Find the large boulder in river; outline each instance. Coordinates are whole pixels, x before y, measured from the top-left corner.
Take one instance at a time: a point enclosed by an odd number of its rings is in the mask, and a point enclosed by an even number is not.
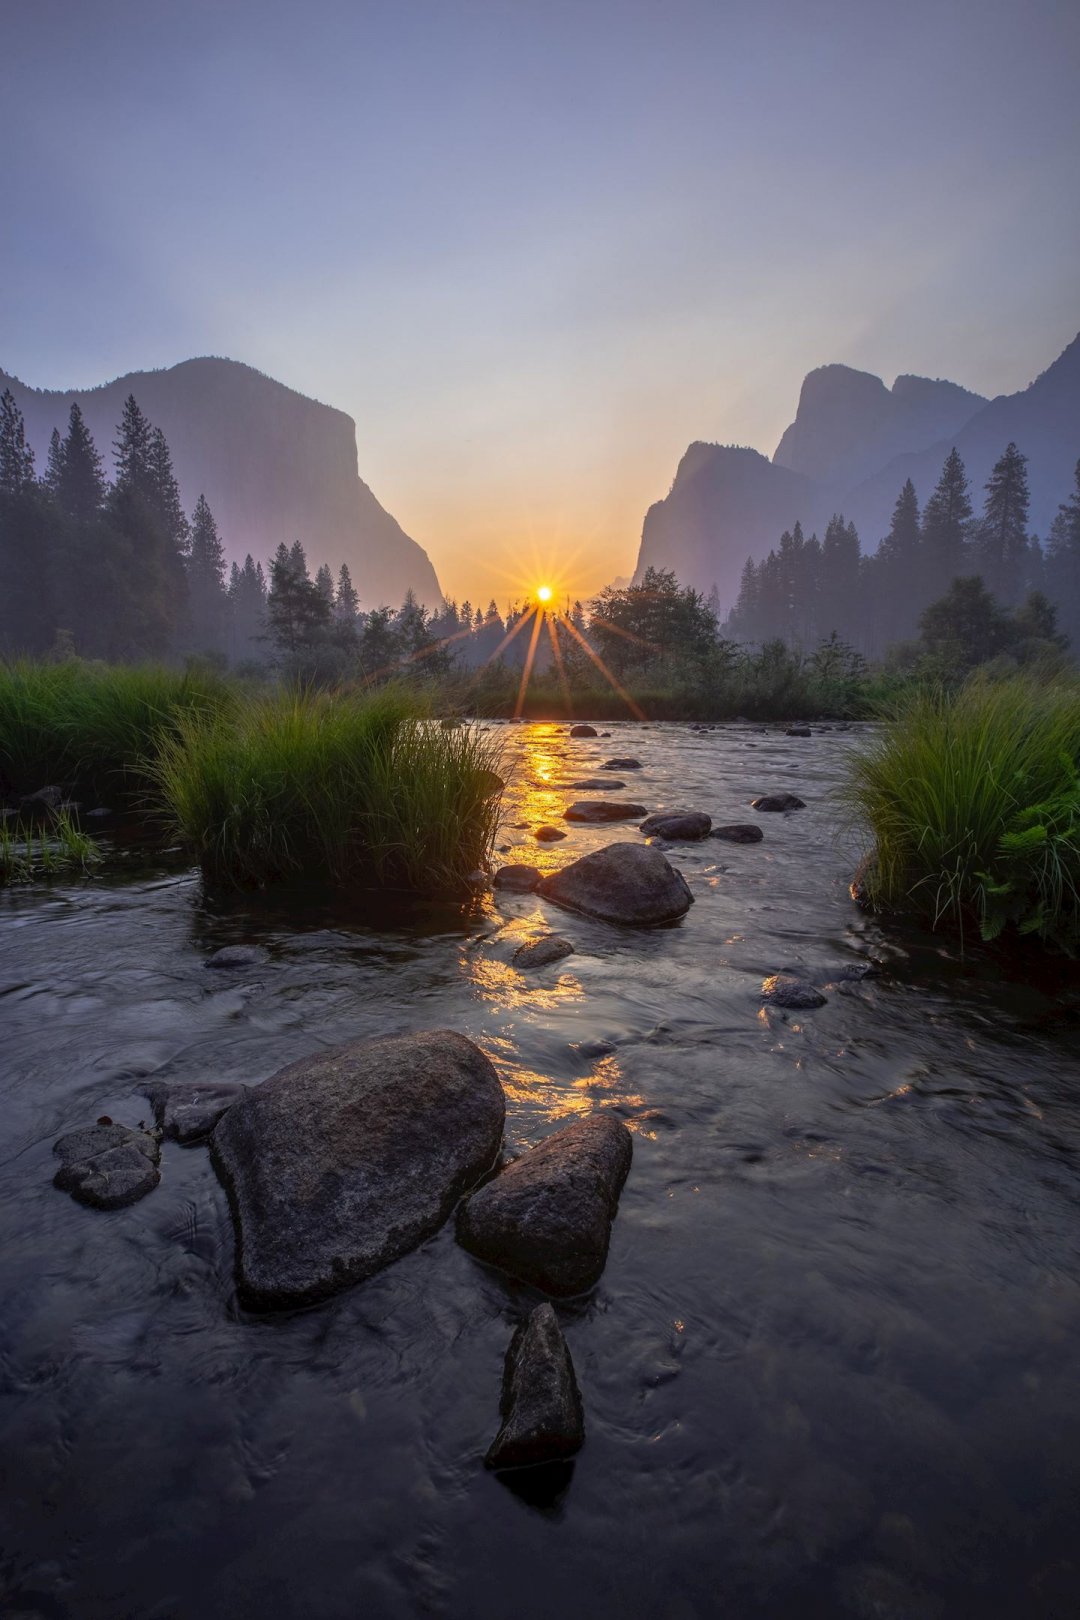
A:
[[[714,839],[718,839],[735,843],[753,843],[762,841],[764,835],[762,829],[757,824],[739,824],[735,823],[712,828],[709,836]]]
[[[578,1451],[584,1440],[583,1408],[570,1353],[552,1304],[544,1303],[536,1307],[513,1336],[506,1358],[500,1407],[503,1423],[485,1458],[488,1468],[498,1469],[544,1463],[566,1459]]]
[[[530,969],[549,965],[574,953],[574,947],[571,942],[560,936],[553,934],[547,934],[524,944],[517,949],[512,960],[519,969]]]
[[[646,807],[621,801],[605,800],[580,800],[572,803],[564,812],[564,819],[577,823],[600,824],[628,820],[635,820],[646,814]]]
[[[640,824],[639,831],[646,836],[653,836],[672,841],[696,841],[708,836],[711,826],[711,818],[703,812],[658,812],[648,817]]]
[[[604,762],[600,768],[604,770],[625,771],[641,769],[641,762],[635,758],[625,757],[617,757]]]
[[[459,1215],[458,1236],[463,1246],[479,1258],[552,1295],[566,1297],[584,1292],[596,1283],[604,1268],[618,1197],[630,1167],[633,1141],[627,1128],[611,1114],[601,1114],[566,1126],[514,1161],[468,1200]]]
[[[77,1201],[102,1210],[112,1210],[133,1203],[155,1188],[159,1182],[160,1138],[158,1133],[130,1128],[110,1121],[83,1128],[67,1134],[56,1141],[54,1151],[62,1163],[54,1178],[54,1185],[70,1194]]]
[[[589,854],[540,880],[538,892],[545,898],[565,908],[609,922],[644,927],[668,923],[684,915],[694,899],[684,878],[655,847],[619,842]]]
[[[805,807],[805,802],[797,796],[789,793],[761,796],[751,801],[751,807],[760,812],[788,813]]]
[[[592,738],[597,736],[597,731],[591,725],[585,724],[578,724],[570,727],[569,736],[572,738]]]
[[[761,990],[761,1000],[770,1005],[793,1010],[808,1010],[820,1007],[827,1003],[828,998],[810,983],[796,976],[785,974],[768,976],[763,982]]]
[[[496,889],[504,889],[517,893],[528,893],[535,890],[540,880],[540,870],[528,864],[513,863],[500,867],[495,873],[493,882]]]
[[[461,1196],[492,1165],[501,1143],[505,1109],[504,1095],[493,1066],[477,1046],[458,1033],[440,1031],[352,1043],[298,1060],[250,1091],[225,1114],[212,1137],[213,1160],[228,1190],[237,1229],[237,1279],[242,1303],[257,1308],[305,1305],[368,1277],[418,1245],[444,1222]]]

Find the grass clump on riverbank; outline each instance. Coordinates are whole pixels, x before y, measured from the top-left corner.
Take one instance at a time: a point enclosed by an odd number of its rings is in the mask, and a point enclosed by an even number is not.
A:
[[[169,734],[183,715],[219,713],[232,699],[226,682],[206,670],[179,672],[156,666],[104,666],[73,660],[56,664],[21,662],[0,664],[0,784],[15,794],[31,794],[46,785],[59,785],[70,795],[100,803],[129,802],[146,790],[142,767],[155,755],[160,739]]]
[[[255,886],[299,876],[347,888],[382,887],[437,892],[457,890],[491,852],[503,783],[497,772],[499,744],[466,727],[444,730],[423,717],[414,695],[387,687],[373,694],[279,691],[239,699],[227,712],[192,712],[178,719],[174,733],[164,738],[151,772],[158,795],[179,836],[194,852],[210,881],[235,886]]]
[[[101,863],[101,857],[94,840],[78,829],[68,813],[60,812],[51,817],[49,828],[37,831],[0,821],[0,885],[28,882],[41,878],[74,875],[87,875]]]
[[[869,749],[853,758],[845,799],[855,819],[868,829],[874,842],[863,877],[867,901],[876,908],[913,911],[931,924],[964,933],[975,925],[987,940],[1011,926],[1075,954],[1080,943],[1080,687],[1073,681],[1040,686],[1026,679],[974,680],[957,692],[919,691],[888,723]]]

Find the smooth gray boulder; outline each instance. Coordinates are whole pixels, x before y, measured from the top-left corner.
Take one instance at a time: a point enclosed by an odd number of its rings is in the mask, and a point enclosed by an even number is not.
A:
[[[602,1273],[607,1256],[611,1226],[632,1158],[632,1138],[626,1127],[610,1113],[573,1122],[515,1160],[470,1197],[461,1210],[457,1226],[459,1242],[475,1256],[552,1295],[565,1298],[591,1289]]]
[[[622,801],[581,800],[571,803],[564,812],[564,819],[577,823],[600,824],[628,820],[635,820],[647,814],[647,807]]]
[[[707,837],[711,828],[711,818],[703,812],[658,812],[648,817],[640,824],[639,831],[646,836],[654,836],[670,841],[696,841]]]
[[[709,837],[735,843],[753,843],[762,841],[764,835],[761,828],[755,824],[727,824],[712,828]]]
[[[499,868],[494,875],[493,884],[496,889],[504,889],[514,892],[526,893],[535,890],[540,880],[541,875],[538,869],[526,864],[509,864]]]
[[[587,855],[540,880],[538,892],[545,898],[565,908],[609,922],[631,926],[648,927],[675,921],[686,913],[694,899],[684,878],[655,847],[619,842]]]
[[[153,1109],[156,1123],[165,1138],[185,1144],[208,1136],[228,1108],[249,1089],[239,1082],[201,1082],[179,1083],[151,1082],[142,1089]]]
[[[269,953],[264,947],[252,945],[235,945],[220,948],[208,958],[205,965],[210,968],[224,970],[262,965],[270,960]]]
[[[552,1304],[546,1302],[536,1307],[514,1334],[506,1356],[500,1407],[502,1425],[484,1460],[489,1468],[498,1469],[540,1464],[568,1458],[579,1450],[584,1440],[584,1414],[571,1356]]]
[[[579,724],[571,727],[569,731],[570,738],[591,738],[597,736],[597,731],[591,725],[585,724]]]
[[[550,824],[543,824],[535,829],[534,836],[537,841],[544,842],[560,841],[566,838],[566,832]]]
[[[779,974],[765,978],[761,990],[761,999],[768,1004],[787,1009],[809,1010],[826,1004],[828,998],[807,981],[791,975]]]
[[[237,1231],[237,1282],[241,1303],[258,1309],[314,1303],[368,1277],[417,1246],[442,1225],[461,1196],[494,1162],[502,1137],[506,1103],[495,1070],[485,1055],[466,1037],[448,1030],[351,1043],[295,1062],[246,1093],[223,1117],[212,1136],[212,1159],[228,1191]]]
[[[566,939],[558,935],[550,934],[520,946],[513,957],[514,964],[520,969],[536,968],[550,964],[574,953],[574,946]]]
[[[805,802],[795,795],[784,793],[784,794],[760,796],[751,801],[751,807],[760,812],[770,812],[785,813],[805,807]]]
[[[116,1209],[135,1202],[159,1184],[160,1139],[158,1134],[111,1123],[81,1128],[58,1139],[53,1150],[62,1163],[54,1178],[54,1185],[67,1192],[79,1202],[104,1210]]]
[[[619,770],[628,771],[642,768],[640,761],[634,758],[624,757],[617,757],[604,762],[600,768],[604,770]]]

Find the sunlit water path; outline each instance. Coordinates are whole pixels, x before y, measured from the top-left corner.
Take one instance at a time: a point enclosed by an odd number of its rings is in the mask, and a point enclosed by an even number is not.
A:
[[[791,789],[808,802],[801,813],[760,817],[766,841],[745,848],[712,840],[671,850],[697,900],[681,925],[653,932],[616,931],[523,897],[488,897],[467,911],[420,906],[405,915],[207,903],[194,873],[134,868],[123,880],[0,894],[0,1021],[3,1031],[2,1277],[3,1613],[83,1620],[355,1620],[355,1616],[588,1617],[1070,1615],[1080,1600],[1074,1517],[1080,1479],[1080,1296],[1076,1154],[1080,1136],[1075,978],[1061,968],[1026,986],[995,964],[867,920],[846,893],[855,853],[831,797],[858,731],[799,740],[738,725],[707,732],[630,723],[578,742],[557,726],[506,727],[508,758],[517,757],[500,857],[554,867],[635,828],[575,828],[561,844],[536,844],[530,828],[562,817],[567,788],[613,754],[640,758],[622,797],[746,821],[754,794]],[[231,1221],[205,1148],[164,1147],[162,1186],[133,1208],[106,1215],[83,1209],[51,1187],[53,1138],[104,1113],[131,1124],[149,1113],[136,1088],[147,1077],[257,1080],[323,1044],[426,1027],[461,1029],[491,1054],[508,1092],[507,1145],[516,1151],[578,1113],[613,1108],[635,1132],[635,1154],[601,1284],[562,1313],[585,1401],[588,1439],[562,1495],[532,1503],[484,1471],[506,1347],[526,1295],[464,1254],[449,1227],[415,1254],[318,1309],[265,1319],[242,1314],[233,1300]],[[827,986],[835,971],[874,959],[881,977],[835,984],[816,1013],[762,1013],[756,994],[764,975],[788,968]],[[574,957],[525,976],[510,964],[515,945],[552,923],[577,945]],[[209,951],[237,940],[269,946],[269,964],[228,977],[205,968]]]

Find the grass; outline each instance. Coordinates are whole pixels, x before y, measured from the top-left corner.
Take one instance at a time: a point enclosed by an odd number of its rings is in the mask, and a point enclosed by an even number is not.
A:
[[[1080,688],[1071,680],[1042,685],[1020,678],[992,681],[974,678],[958,692],[920,691],[886,722],[882,734],[852,761],[844,798],[852,817],[872,835],[872,850],[863,873],[867,899],[875,908],[912,911],[936,927],[966,933],[976,926],[987,940],[1012,927],[1074,953],[1080,944]]]
[[[416,695],[391,686],[372,694],[278,691],[238,699],[225,711],[189,710],[161,740],[150,774],[176,834],[192,849],[210,881],[236,886],[258,886],[297,875],[351,889],[372,886],[443,892],[457,889],[491,851],[503,782],[498,774],[499,745],[467,727],[446,731],[418,712]]]
[[[67,812],[59,812],[52,817],[48,829],[38,832],[17,827],[13,830],[6,821],[0,823],[0,885],[33,881],[37,879],[74,874],[88,875],[101,863],[101,855],[93,840],[79,830]]]

